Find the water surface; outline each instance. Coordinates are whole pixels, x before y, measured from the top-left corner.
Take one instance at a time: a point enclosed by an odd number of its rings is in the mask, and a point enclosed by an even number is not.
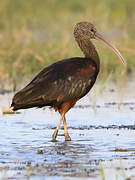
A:
[[[108,91],[111,95],[109,100],[109,96],[107,93],[107,98],[103,99],[104,95],[100,97],[95,106],[89,102],[89,96],[81,100],[67,115],[68,128],[72,141],[68,142],[65,142],[63,134],[63,125],[62,125],[56,142],[51,142],[51,137],[60,117],[59,114],[47,108],[45,110],[41,109],[20,110],[21,114],[5,115],[0,114],[0,135],[1,139],[0,144],[0,179],[15,179],[13,180],[20,179],[40,180],[49,179],[49,180],[56,179],[78,179],[78,177],[81,179],[87,178],[88,179],[102,179],[102,172],[98,169],[104,169],[104,173],[108,180],[115,179],[117,175],[119,179],[124,179],[128,177],[132,179],[135,178],[135,102],[132,98],[128,98],[121,102],[116,98],[112,99],[115,93]],[[1,100],[0,105],[8,105],[13,94],[0,95]]]

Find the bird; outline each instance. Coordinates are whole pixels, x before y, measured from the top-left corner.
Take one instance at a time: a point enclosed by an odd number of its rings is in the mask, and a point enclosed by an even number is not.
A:
[[[65,141],[70,141],[71,137],[69,135],[65,115],[76,103],[79,100],[83,97],[90,91],[94,84],[97,78],[100,68],[100,61],[99,56],[95,47],[91,40],[94,39],[101,41],[114,51],[114,52],[120,59],[123,64],[126,65],[125,61],[121,54],[114,45],[113,45],[100,34],[97,30],[95,26],[90,22],[79,22],[75,25],[74,32],[74,37],[77,43],[84,55],[84,57],[73,57],[58,61],[45,68],[38,74],[34,78],[28,85],[14,95],[10,108],[14,111],[21,109],[33,108],[34,107],[41,108],[45,106],[49,106],[60,113],[61,117],[55,130],[52,136],[52,141],[56,141],[56,140],[61,123],[63,122],[64,126],[64,131]]]

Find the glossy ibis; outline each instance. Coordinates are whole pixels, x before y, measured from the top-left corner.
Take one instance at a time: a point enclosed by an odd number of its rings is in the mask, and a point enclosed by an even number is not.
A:
[[[104,43],[116,53],[124,65],[125,62],[119,51],[99,34],[96,29],[94,25],[89,22],[81,22],[76,24],[74,31],[74,37],[83,53],[85,57],[75,57],[62,60],[55,63],[45,68],[25,87],[17,93],[15,95],[12,102],[11,109],[14,110],[31,108],[36,107],[40,108],[46,106],[50,106],[60,113],[61,117],[55,131],[52,136],[52,140],[55,141],[56,139],[61,122],[63,121],[64,125],[64,133],[66,142],[71,140],[71,139],[68,133],[67,125],[66,123],[65,114],[74,106],[77,101],[88,93],[94,84],[98,75],[100,66],[100,62],[98,54],[95,47],[89,39],[96,39],[101,41]]]

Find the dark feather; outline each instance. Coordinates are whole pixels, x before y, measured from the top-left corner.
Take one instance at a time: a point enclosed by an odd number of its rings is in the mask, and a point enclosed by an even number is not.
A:
[[[96,79],[98,72],[95,62],[92,59],[88,58],[84,58],[76,57],[57,62],[43,69],[27,86],[20,91],[13,97],[13,101],[11,106],[14,107],[14,110],[28,108],[33,107],[54,106],[52,107],[59,106],[63,103],[63,102],[68,101],[74,98],[80,98],[82,97],[90,90],[94,83]]]

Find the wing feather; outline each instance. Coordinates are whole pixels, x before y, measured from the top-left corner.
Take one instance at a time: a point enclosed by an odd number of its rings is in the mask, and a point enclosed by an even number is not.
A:
[[[96,76],[94,76],[95,72],[96,71],[90,71],[86,73],[82,73],[90,64],[95,67],[95,65],[93,61],[87,58],[70,58],[72,59],[67,59],[53,64],[42,70],[27,86],[20,91],[13,97],[13,101],[12,106],[18,105],[19,108],[25,108],[37,106],[50,105],[54,103],[61,103],[65,101],[67,101],[75,97],[81,97],[86,94],[90,87],[95,82]],[[91,79],[91,83],[88,83],[89,80]],[[79,76],[79,72],[81,72],[80,74]]]

